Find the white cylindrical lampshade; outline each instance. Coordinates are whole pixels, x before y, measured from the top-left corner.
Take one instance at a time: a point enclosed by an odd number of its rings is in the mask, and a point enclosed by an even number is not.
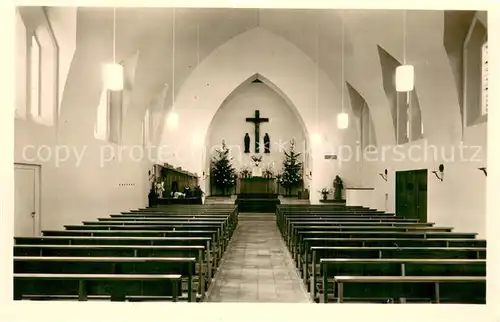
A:
[[[106,88],[112,91],[118,91],[123,90],[124,79],[124,75],[123,66],[119,64],[113,63],[115,64],[106,64],[104,68],[104,79]]]
[[[339,114],[338,113],[337,120],[337,125],[339,129],[346,129],[348,126],[348,120],[349,122],[348,114],[343,112]]]
[[[167,119],[167,126],[169,130],[175,130],[178,128],[179,120],[179,116],[175,111],[171,111],[168,116]]]
[[[399,92],[408,92],[413,90],[414,86],[414,67],[411,65],[401,65],[396,68],[396,72],[395,79],[396,90]]]

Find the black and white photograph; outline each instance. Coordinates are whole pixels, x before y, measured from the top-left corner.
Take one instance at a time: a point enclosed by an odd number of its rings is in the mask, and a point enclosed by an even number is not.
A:
[[[451,307],[490,311],[490,260],[497,257],[487,245],[495,236],[487,212],[496,217],[488,178],[493,150],[488,107],[490,77],[488,43],[499,42],[497,33],[490,34],[491,13],[485,6],[474,9],[352,8],[292,8],[257,6],[81,6],[75,5],[17,5],[13,13],[13,101],[4,104],[12,124],[13,141],[4,147],[13,150],[13,159],[5,158],[5,194],[8,240],[14,240],[5,261],[12,265],[8,298],[16,305],[70,305],[81,302],[138,307],[147,303],[167,312],[178,305],[180,312],[201,310],[214,304],[292,304],[306,311],[320,310],[333,318],[337,309],[349,321],[349,310],[361,312],[363,307],[404,308]],[[285,308],[268,309],[285,314]],[[440,315],[439,320],[457,319]],[[225,306],[218,306],[221,317]]]

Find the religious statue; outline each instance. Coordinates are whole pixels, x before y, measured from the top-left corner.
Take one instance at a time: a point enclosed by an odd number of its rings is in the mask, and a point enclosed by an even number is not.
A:
[[[264,145],[265,151],[263,152],[267,153],[270,153],[270,139],[268,133],[266,133],[264,137]]]
[[[244,142],[245,148],[244,153],[250,153],[250,138],[248,133],[246,133],[244,138]]]
[[[333,185],[335,190],[334,195],[334,200],[342,200],[342,196],[343,182],[341,178],[337,175],[334,180]]]

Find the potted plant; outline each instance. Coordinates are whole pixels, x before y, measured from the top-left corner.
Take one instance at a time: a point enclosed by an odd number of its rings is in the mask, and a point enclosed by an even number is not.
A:
[[[328,190],[330,189],[324,188],[320,191],[321,195],[322,193],[323,199],[324,200],[326,201],[329,193],[332,191]]]

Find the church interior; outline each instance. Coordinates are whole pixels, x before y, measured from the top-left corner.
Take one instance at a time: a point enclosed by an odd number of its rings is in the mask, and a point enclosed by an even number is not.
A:
[[[488,69],[488,11],[456,10],[352,10],[327,9],[62,7],[18,6],[15,15],[15,59],[13,300],[24,301],[222,302],[339,304],[350,303],[403,304],[407,303],[486,304]]]

